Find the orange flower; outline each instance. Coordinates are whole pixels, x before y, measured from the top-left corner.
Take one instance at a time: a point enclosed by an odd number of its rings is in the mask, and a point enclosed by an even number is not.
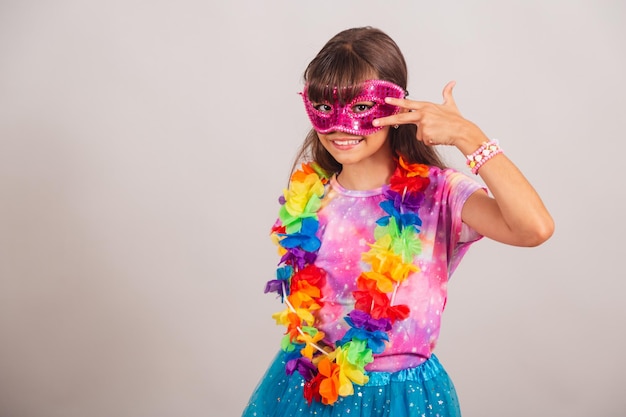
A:
[[[389,293],[393,291],[394,286],[393,281],[388,275],[382,274],[378,272],[372,271],[367,271],[369,272],[364,272],[359,276],[375,281],[377,286],[378,290],[384,293]]]
[[[297,314],[290,312],[287,316],[287,330],[285,334],[289,335],[290,341],[293,342],[300,334],[298,330],[302,323],[300,318]]]
[[[422,164],[407,164],[401,156],[399,159],[399,165],[407,171],[407,177],[421,176],[422,177],[428,177],[429,171],[429,166]]]
[[[322,398],[322,402],[327,405],[332,404],[337,401],[339,389],[339,366],[335,363],[330,361],[328,357],[323,357],[318,364],[319,375],[321,375],[321,380],[319,384],[319,393]]]

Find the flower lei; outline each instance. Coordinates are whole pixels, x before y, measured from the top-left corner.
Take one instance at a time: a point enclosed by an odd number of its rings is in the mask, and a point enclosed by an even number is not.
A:
[[[354,394],[353,384],[363,385],[369,380],[364,367],[375,360],[373,355],[384,352],[393,323],[409,316],[409,308],[405,305],[394,305],[395,294],[399,286],[412,273],[420,270],[412,261],[421,252],[419,207],[423,199],[423,191],[430,183],[428,166],[420,164],[407,164],[401,157],[388,185],[383,188],[385,199],[380,204],[386,215],[377,220],[374,235],[375,241],[361,259],[370,266],[370,270],[361,273],[356,280],[357,290],[353,292],[355,307],[344,319],[350,327],[341,340],[334,341],[334,346],[323,340],[325,335],[316,325],[315,312],[322,307],[322,291],[325,281],[325,272],[314,265],[321,242],[317,235],[319,223],[317,216],[329,177],[320,167],[313,163],[304,165],[292,175],[289,187],[280,200],[279,218],[272,229],[272,237],[279,247],[281,257],[274,280],[267,282],[265,292],[276,292],[287,307],[272,316],[277,324],[284,325],[287,329],[281,343],[282,350],[287,353],[286,372],[290,375],[297,371],[305,378],[304,395],[310,405],[313,400],[332,405],[340,397]]]

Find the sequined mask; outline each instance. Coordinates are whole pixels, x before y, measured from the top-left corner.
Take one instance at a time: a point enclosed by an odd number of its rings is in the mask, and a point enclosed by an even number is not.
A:
[[[372,125],[374,119],[390,116],[399,113],[399,107],[388,104],[383,100],[387,97],[402,98],[406,97],[406,91],[396,84],[383,80],[367,80],[357,87],[358,91],[349,102],[341,104],[337,87],[332,88],[333,103],[326,101],[320,103],[312,102],[308,96],[308,83],[301,94],[308,116],[315,130],[323,134],[338,131],[360,136],[369,135],[381,129]]]

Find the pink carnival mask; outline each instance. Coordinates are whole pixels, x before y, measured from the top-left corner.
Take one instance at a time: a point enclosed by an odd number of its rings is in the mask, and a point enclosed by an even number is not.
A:
[[[326,101],[319,103],[311,102],[308,96],[308,83],[301,94],[308,116],[315,130],[323,134],[338,131],[360,136],[369,135],[381,129],[372,125],[374,119],[390,116],[398,113],[400,108],[384,102],[385,97],[404,98],[407,94],[405,90],[396,84],[382,80],[368,80],[357,86],[358,91],[350,101],[342,105],[340,102],[337,86],[332,89],[333,103]]]

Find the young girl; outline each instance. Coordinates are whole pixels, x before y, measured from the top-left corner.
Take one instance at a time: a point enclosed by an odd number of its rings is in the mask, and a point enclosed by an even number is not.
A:
[[[533,188],[495,142],[486,137],[479,127],[462,117],[452,96],[453,82],[444,87],[442,104],[408,100],[406,63],[395,42],[379,30],[367,27],[346,30],[336,35],[326,44],[305,71],[302,99],[313,128],[304,142],[298,160],[306,162],[294,170],[288,189],[280,199],[279,218],[271,232],[281,255],[275,279],[267,283],[266,292],[276,292],[285,308],[272,317],[287,329],[279,353],[250,399],[243,416],[460,416],[460,410],[452,382],[433,353],[446,300],[448,280],[471,243],[485,236],[510,245],[533,246],[543,243],[553,232],[553,221]],[[434,145],[454,146],[465,155],[472,172],[481,176],[493,196],[471,178],[444,166],[435,150]]]

